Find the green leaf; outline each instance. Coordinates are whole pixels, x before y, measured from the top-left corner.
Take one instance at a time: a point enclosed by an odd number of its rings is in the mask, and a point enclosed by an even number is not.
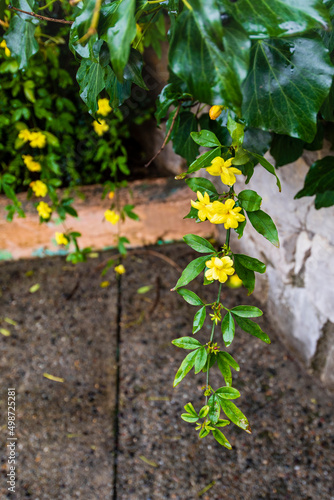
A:
[[[202,327],[204,323],[206,316],[206,307],[204,306],[197,311],[194,317],[193,324],[192,333],[194,334],[198,332]]]
[[[200,253],[215,253],[216,251],[215,249],[208,240],[199,236],[192,234],[188,234],[183,237],[183,239],[186,244],[196,251]]]
[[[266,269],[266,265],[264,263],[257,259],[243,254],[235,254],[234,257],[235,258],[246,268],[253,271],[258,272],[262,274],[265,273]]]
[[[186,411],[187,412],[192,415],[192,416],[197,417],[199,416],[193,406],[191,402],[187,403],[184,407],[184,408]]]
[[[205,418],[207,415],[210,409],[209,405],[206,405],[202,407],[199,413],[199,417],[201,418]]]
[[[238,199],[241,206],[243,208],[248,212],[252,211],[256,211],[259,210],[262,202],[262,199],[255,191],[251,190],[242,190],[238,195]]]
[[[251,223],[258,233],[262,235],[271,243],[278,248],[279,246],[279,241],[278,236],[277,229],[273,221],[270,216],[261,210],[251,212],[247,212],[248,217]]]
[[[255,284],[255,276],[254,271],[247,268],[243,265],[239,259],[239,255],[234,255],[234,264],[235,270],[237,274],[242,281],[244,286],[245,286],[248,291],[248,295],[249,295],[253,292]]]
[[[237,408],[235,404],[230,401],[222,399],[220,399],[220,404],[226,416],[236,425],[244,430],[249,433],[251,433],[251,430],[247,419],[245,415]]]
[[[248,318],[253,317],[259,317],[263,315],[263,312],[258,308],[254,306],[241,305],[233,308],[231,310],[232,313],[237,316],[242,317]]]
[[[204,346],[199,349],[198,349],[196,358],[195,363],[195,374],[198,374],[206,364],[207,360],[207,351],[205,347]]]
[[[311,142],[316,132],[317,113],[328,93],[330,88],[334,69],[331,65],[327,51],[319,38],[297,38],[260,40],[255,43],[252,49],[252,58],[249,72],[243,88],[244,97],[243,106],[243,116],[248,125],[266,130],[272,130],[279,134],[284,134],[302,139],[307,142]]]
[[[113,25],[107,29],[106,34],[102,35],[102,39],[106,41],[109,48],[111,64],[118,80],[123,81],[123,71],[129,59],[131,44],[136,35],[135,6],[135,0],[118,0],[116,9],[112,16]]]
[[[257,0],[256,5],[247,0],[238,0],[236,3],[229,0],[219,0],[218,3],[224,7],[228,13],[238,20],[247,32],[255,38],[260,38],[280,36],[291,36],[292,34],[303,33],[309,30],[319,27],[325,28],[328,21],[328,13],[322,2],[318,0],[304,0],[300,1],[286,0]]]
[[[231,386],[232,384],[232,377],[231,370],[229,365],[226,361],[221,355],[223,353],[219,352],[217,355],[217,361],[218,367],[224,378],[225,382],[227,386]]]
[[[221,350],[218,354],[219,358],[223,360],[223,361],[227,363],[233,368],[237,371],[240,371],[240,367],[238,364],[230,354],[226,352],[222,351]]]
[[[189,163],[193,162],[198,154],[199,150],[198,146],[194,142],[191,138],[190,133],[198,130],[198,125],[197,120],[194,114],[187,111],[183,112],[179,115],[179,122],[178,126],[177,131],[173,130],[171,137],[173,141],[173,147],[175,152],[186,159]]]
[[[232,399],[236,399],[240,397],[240,392],[237,390],[231,387],[223,387],[216,390],[215,393],[219,398],[231,400]]]
[[[221,328],[224,342],[227,347],[232,343],[234,336],[235,330],[235,326],[234,322],[233,317],[230,312],[227,312],[223,319],[221,323]]]
[[[11,52],[11,56],[14,57],[19,64],[19,69],[25,69],[28,65],[30,58],[39,51],[39,46],[35,38],[35,34],[36,26],[32,20],[25,20],[19,16],[14,16],[10,23],[10,26],[5,35],[4,35],[7,45]]]
[[[190,262],[184,270],[181,275],[181,276],[172,291],[176,290],[176,289],[186,285],[194,279],[204,270],[206,261],[208,260],[208,256],[202,256]]]
[[[105,67],[105,88],[109,96],[110,100],[110,106],[113,108],[118,108],[124,101],[130,97],[131,91],[132,81],[125,78],[124,79],[123,83],[120,83],[115,74],[112,70],[110,66]]]
[[[195,143],[201,146],[206,147],[212,147],[221,146],[220,142],[214,133],[207,130],[202,130],[199,132],[193,132],[192,131],[191,136]]]
[[[224,427],[230,424],[230,421],[229,421],[225,419],[219,419],[217,423],[215,425],[218,427]]]
[[[193,350],[203,346],[202,345],[199,341],[192,337],[182,337],[172,341],[172,344],[180,348]]]
[[[193,97],[201,102],[223,104],[238,110],[241,104],[241,98],[240,85],[247,70],[249,48],[250,44],[247,36],[241,28],[237,29],[233,24],[234,31],[229,38],[223,29],[218,9],[215,0],[208,0],[204,3],[200,0],[188,0],[189,8],[184,9],[177,19],[172,31],[169,60],[171,69],[182,81],[186,82],[189,91]],[[232,40],[238,39],[235,44]]]
[[[270,173],[276,177],[276,183],[278,187],[279,191],[281,191],[281,184],[279,179],[276,173],[274,166],[269,162],[262,156],[252,152],[248,151],[254,158],[256,158],[261,165],[262,166]]]
[[[78,72],[76,77],[80,87],[80,96],[87,106],[90,113],[94,115],[97,111],[98,108],[97,103],[97,99],[100,93],[105,87],[105,83],[104,79],[105,75],[105,71],[100,64],[92,61],[88,59],[82,59]]]
[[[214,393],[209,399],[208,401],[208,405],[210,408],[208,413],[208,417],[210,421],[214,424],[219,420],[220,412],[220,407],[218,399]]]
[[[210,430],[205,428],[201,428],[200,432],[199,433],[199,438],[201,438],[201,439],[207,436],[210,432]]]
[[[215,199],[219,196],[217,191],[215,187],[212,183],[212,182],[207,179],[199,177],[195,177],[195,178],[186,179],[185,181],[189,188],[196,193],[198,190],[203,196],[205,192],[207,192],[211,200],[211,201]]]
[[[142,74],[143,62],[142,55],[137,50],[131,49],[129,59],[124,69],[124,79],[130,81],[136,85],[148,91],[148,89],[143,79]]]
[[[173,383],[173,387],[176,387],[183,379],[192,368],[194,366],[197,354],[196,350],[187,355],[184,359],[180,366],[180,367],[177,372]]]
[[[263,155],[270,149],[270,145],[272,141],[272,137],[271,133],[258,129],[250,127],[246,127],[245,130],[243,145],[243,148],[247,150],[251,150],[258,154]]]
[[[212,431],[212,433],[217,442],[228,449],[232,449],[232,446],[224,435],[219,429],[216,429]]]
[[[306,196],[316,195],[315,205],[317,209],[330,206],[334,204],[334,158],[330,156],[326,156],[312,164],[305,178],[303,189],[298,192],[295,196],[296,199]]]
[[[185,414],[181,414],[181,418],[185,421],[189,423],[194,423],[198,421],[199,417],[197,416],[195,417],[186,413]]]
[[[245,332],[250,334],[258,338],[268,344],[272,343],[266,333],[263,332],[259,325],[251,320],[236,316],[236,319],[235,317],[237,323]]]
[[[176,291],[183,297],[185,301],[191,305],[197,306],[202,305],[204,305],[203,301],[193,292],[184,288],[182,288]]]
[[[271,146],[270,153],[274,158],[276,167],[284,166],[295,161],[302,155],[304,147],[304,141],[285,135],[275,134]]]
[[[231,115],[228,116],[227,124],[227,128],[231,136],[232,140],[232,146],[236,148],[238,148],[242,145],[244,138],[244,132],[245,124],[243,124],[239,123],[232,119]]]

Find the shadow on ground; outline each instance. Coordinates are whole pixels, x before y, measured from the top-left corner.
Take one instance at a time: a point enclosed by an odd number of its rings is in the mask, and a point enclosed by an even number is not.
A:
[[[172,388],[173,377],[185,353],[171,345],[171,339],[191,334],[192,319],[196,309],[186,304],[178,294],[169,291],[179,277],[179,271],[168,262],[142,250],[127,258],[120,287],[110,272],[110,286],[101,289],[98,265],[107,258],[106,253],[74,268],[60,258],[4,263],[0,266],[1,322],[0,327],[10,331],[10,336],[1,336],[1,463],[1,498],[44,500],[99,499],[128,500],[190,500],[198,498],[218,500],[297,499],[334,500],[333,447],[334,440],[333,397],[298,365],[263,318],[260,324],[273,340],[270,346],[239,331],[229,351],[241,365],[240,373],[234,372],[234,386],[243,394],[237,404],[250,420],[253,432],[250,436],[231,424],[225,433],[233,446],[232,452],[222,448],[210,437],[200,441],[192,425],[179,419],[184,405],[191,400],[197,408],[202,405],[201,388],[205,382],[204,375],[189,375],[176,389]],[[16,495],[8,494],[6,482],[8,470],[7,427],[7,387],[16,387],[17,443]],[[158,249],[182,267],[194,257],[189,248],[180,244]],[[227,290],[222,300],[227,307],[242,303],[255,304],[242,290]],[[216,287],[204,287],[196,284],[191,288],[209,303],[215,299]],[[64,379],[63,383],[45,379],[44,372]],[[198,339],[207,339],[210,327],[208,323]],[[140,286],[149,287],[145,294],[137,294]],[[40,284],[37,292],[29,293],[30,286]],[[118,349],[120,358],[119,373],[117,369]],[[213,371],[219,385],[219,372]],[[15,324],[9,324],[4,318],[14,320]]]

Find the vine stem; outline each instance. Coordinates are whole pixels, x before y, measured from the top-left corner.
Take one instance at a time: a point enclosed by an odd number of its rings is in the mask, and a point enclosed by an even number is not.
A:
[[[209,385],[209,372],[210,370],[209,365],[210,357],[208,356],[207,368],[206,377],[206,389],[208,389]],[[229,245],[230,235],[230,229],[227,229],[226,234],[225,244],[228,248]],[[220,299],[222,287],[222,283],[220,283],[219,286],[218,294],[216,302],[216,304],[220,304]],[[213,322],[210,339],[210,343],[213,341],[215,329],[215,322]],[[205,400],[207,405],[208,397],[207,395]]]
[[[29,15],[33,17],[35,17],[39,19],[51,22],[61,23],[64,24],[68,24],[72,25],[74,21],[69,21],[62,19],[58,19],[47,17],[31,12],[26,11],[16,8],[11,5],[8,5],[8,9],[23,13],[24,14]]]
[[[81,37],[81,39],[79,39],[77,43],[83,44],[81,43],[83,43],[87,40],[93,35],[97,33],[97,28],[100,15],[100,12],[102,4],[102,0],[96,0],[91,21],[91,23],[86,34]]]
[[[176,119],[179,113],[181,105],[181,101],[178,105],[178,106],[174,115],[171,125],[163,143],[161,147],[157,153],[151,159],[145,166],[146,167],[148,167],[157,157],[162,151],[165,147],[168,141],[175,124]]]

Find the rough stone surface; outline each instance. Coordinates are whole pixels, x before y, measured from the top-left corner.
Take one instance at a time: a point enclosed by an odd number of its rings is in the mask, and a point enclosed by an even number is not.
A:
[[[281,168],[277,171],[282,183],[282,193],[278,192],[273,176],[261,167],[257,166],[253,177],[247,186],[238,178],[236,186],[238,191],[245,188],[256,190],[263,198],[262,209],[271,215],[278,229],[280,241],[280,249],[276,248],[256,232],[248,222],[242,239],[233,238],[234,248],[263,260],[267,265],[266,275],[257,275],[255,294],[260,300],[268,302],[268,311],[273,322],[287,343],[295,349],[296,354],[310,364],[317,351],[317,346],[322,334],[323,328],[327,321],[333,322],[334,312],[333,287],[334,277],[334,207],[324,208],[317,211],[314,207],[314,197],[310,197],[294,200],[294,196],[303,186],[304,180],[310,164],[316,159],[315,153],[309,154],[292,164]],[[328,359],[320,369],[323,380],[328,378],[324,375],[329,371],[324,367],[334,364],[333,351],[328,349]],[[225,229],[220,229],[220,237],[224,238]],[[275,163],[268,153],[267,158]],[[329,151],[323,151],[322,156],[326,155]]]

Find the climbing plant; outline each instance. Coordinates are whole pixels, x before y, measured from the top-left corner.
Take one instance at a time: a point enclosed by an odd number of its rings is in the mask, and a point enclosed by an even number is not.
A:
[[[1,47],[6,64],[11,64],[13,76],[20,70],[28,71],[34,55],[45,50],[45,45],[56,44],[57,27],[70,26],[68,43],[77,67],[78,92],[100,131],[105,127],[103,109],[132,112],[128,104],[133,88],[147,90],[147,82],[142,72],[144,47],[151,45],[159,55],[161,40],[167,35],[169,42],[169,81],[160,94],[156,108],[157,124],[166,119],[166,142],[171,139],[175,151],[188,161],[187,171],[180,176],[196,195],[187,218],[223,225],[226,231],[225,244],[217,249],[208,240],[192,234],[184,236],[185,243],[201,255],[188,264],[174,288],[190,305],[197,307],[191,334],[172,341],[174,345],[189,351],[176,374],[173,386],[178,385],[194,366],[195,374],[206,373],[203,408],[197,409],[189,402],[182,419],[195,424],[201,439],[210,434],[222,445],[230,449],[230,444],[220,429],[231,422],[250,433],[248,419],[233,402],[241,395],[232,385],[232,368],[239,371],[239,365],[227,351],[219,348],[215,336],[219,325],[226,350],[232,344],[236,324],[244,331],[267,343],[270,339],[253,319],[263,315],[259,308],[238,304],[229,311],[221,301],[221,290],[228,277],[237,275],[251,295],[254,288],[256,272],[265,273],[265,265],[258,259],[237,252],[230,246],[230,232],[235,231],[240,239],[249,224],[274,245],[279,246],[277,230],[272,219],[261,207],[261,194],[249,189],[238,190],[238,177],[244,176],[247,185],[256,166],[267,169],[280,190],[280,184],[276,169],[262,156],[269,148],[278,167],[297,159],[304,149],[320,150],[324,136],[331,141],[331,124],[334,120],[333,105],[333,34],[334,0],[260,0],[256,2],[234,0],[84,0],[56,1],[14,0],[13,4],[0,0],[0,23],[4,31]],[[331,156],[314,162],[297,197],[316,195],[316,209],[334,205],[334,164]],[[17,139],[39,151],[46,147],[48,136],[36,127],[17,127]],[[186,287],[202,273],[205,285],[218,286],[217,300],[208,304]],[[207,308],[211,309],[212,328],[210,337],[203,345],[193,336],[205,325]],[[14,208],[22,215],[12,195],[15,179],[5,168],[1,181],[2,190],[13,200]],[[37,206],[42,220],[48,221],[54,207],[41,200]],[[39,161],[33,152],[24,158],[27,169],[37,172]],[[225,383],[211,381],[210,370],[216,363]],[[120,219],[119,208],[111,207],[105,217],[113,223]],[[44,186],[35,184],[35,194],[42,197],[46,194]],[[220,188],[210,180],[210,176],[220,178]],[[58,238],[61,244],[69,235],[61,234]],[[127,215],[133,214],[131,205]]]

